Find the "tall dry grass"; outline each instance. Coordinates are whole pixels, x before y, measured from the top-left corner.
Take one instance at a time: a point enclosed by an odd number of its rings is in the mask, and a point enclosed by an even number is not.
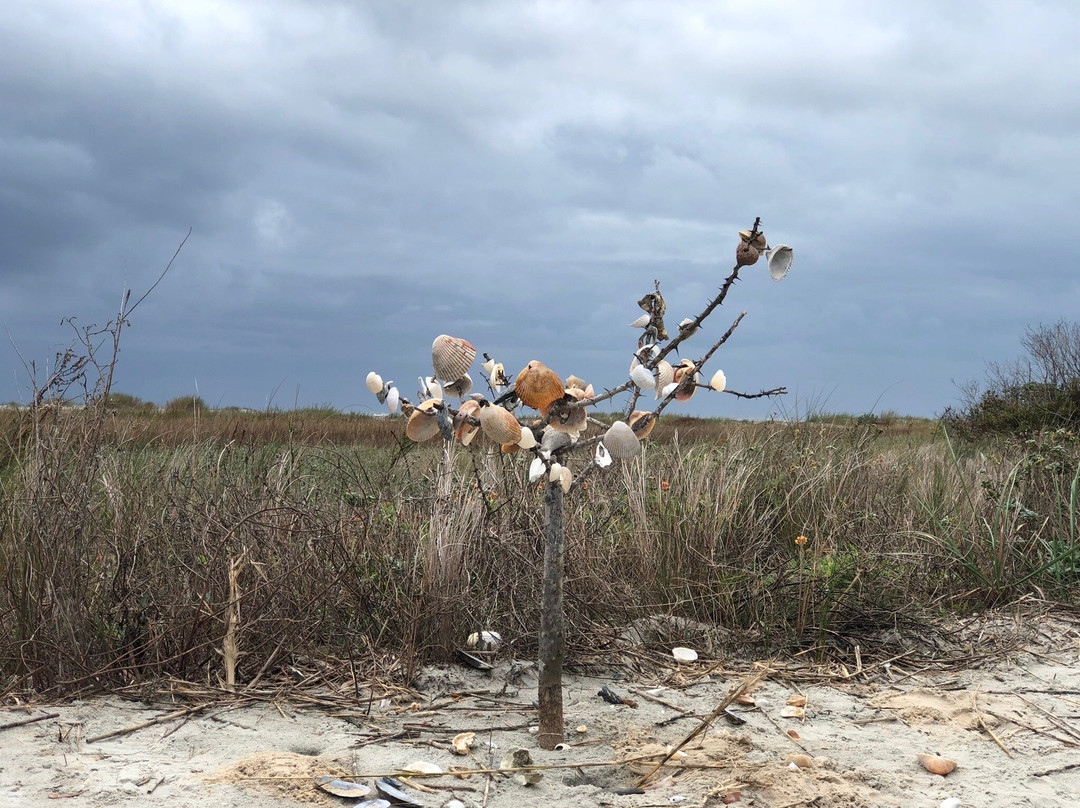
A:
[[[291,414],[162,419],[43,410],[7,416],[0,482],[4,518],[0,531],[0,692],[70,693],[83,688],[123,686],[169,676],[221,685],[259,681],[304,659],[392,672],[407,680],[421,662],[447,658],[471,630],[495,628],[508,640],[507,653],[529,657],[535,652],[542,565],[542,492],[526,481],[524,462],[492,451],[412,445],[403,438],[403,421]],[[662,613],[729,629],[732,641],[755,642],[774,650],[881,642],[921,612],[982,606],[1028,593],[1075,602],[1080,572],[1076,526],[1078,440],[1069,433],[1049,433],[1037,441],[958,446],[932,433],[888,433],[871,424],[671,422],[661,423],[642,458],[590,477],[566,499],[568,641],[571,657],[612,647],[638,618]]]

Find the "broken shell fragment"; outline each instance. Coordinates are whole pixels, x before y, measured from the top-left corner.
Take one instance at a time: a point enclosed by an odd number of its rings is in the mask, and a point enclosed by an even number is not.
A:
[[[402,772],[410,772],[420,774],[424,774],[435,775],[443,773],[443,769],[436,764],[426,761],[415,761],[402,768]]]
[[[493,441],[502,445],[512,444],[516,446],[522,435],[522,429],[514,415],[502,407],[481,401],[478,415],[482,430],[487,437]]]
[[[313,780],[318,788],[336,796],[351,798],[357,798],[368,795],[372,789],[363,784],[349,781],[345,781],[324,775],[316,775]]]
[[[957,762],[937,755],[919,754],[916,756],[920,765],[929,772],[942,776],[949,774],[957,768]]]
[[[443,390],[437,379],[433,377],[419,377],[418,381],[419,383],[421,398],[443,399]]]
[[[792,754],[786,758],[785,763],[789,764],[793,764],[799,768],[803,768],[808,769],[812,767],[812,760],[808,755],[802,754]]]
[[[611,457],[617,459],[624,459],[636,456],[641,453],[641,445],[637,436],[626,422],[619,420],[612,424],[605,433],[603,443]]]
[[[696,651],[692,649],[684,647],[676,647],[672,649],[672,654],[675,659],[680,662],[692,662],[698,660],[698,655]]]
[[[576,728],[576,732],[579,734],[583,734],[587,733],[588,729],[586,725],[578,725]]]
[[[599,467],[604,468],[611,465],[612,459],[607,449],[602,442],[597,444],[594,460],[594,463]]]
[[[803,707],[789,705],[782,708],[779,715],[784,718],[796,718],[800,719],[805,718],[805,708]]]
[[[548,410],[553,403],[563,397],[565,389],[564,384],[557,374],[537,360],[531,360],[515,379],[515,391],[518,398],[527,406],[537,410],[543,415],[547,415]]]
[[[481,369],[489,376],[492,374],[495,366],[495,362],[494,359],[489,358],[481,364]]]
[[[717,392],[723,392],[726,388],[726,382],[727,384],[726,376],[722,370],[717,370],[713,375],[710,382],[710,387]]]
[[[384,384],[380,375],[372,371],[367,374],[366,379],[366,385],[369,391],[374,394],[379,394],[383,389]]]
[[[735,700],[738,704],[746,706],[756,706],[756,701],[753,697],[746,693],[738,695]]]
[[[803,695],[794,695],[786,701],[787,705],[798,707],[805,707],[807,703],[807,698]]]
[[[432,345],[432,362],[434,371],[437,378],[447,382],[452,382],[464,376],[469,369],[476,355],[476,348],[466,340],[443,334],[436,337]]]
[[[787,275],[793,262],[793,250],[790,246],[781,244],[769,249],[765,251],[766,258],[770,275],[774,281],[779,282]]]

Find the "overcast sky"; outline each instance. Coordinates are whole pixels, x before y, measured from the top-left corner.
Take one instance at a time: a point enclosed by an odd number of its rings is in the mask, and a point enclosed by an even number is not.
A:
[[[706,372],[720,366],[738,391],[787,385],[783,411],[939,413],[959,398],[956,383],[982,377],[985,362],[1016,356],[1025,327],[1080,316],[1080,9],[1075,0],[812,2],[305,2],[8,0],[0,5],[0,302],[9,340],[0,352],[0,401],[28,401],[32,388],[20,355],[44,372],[72,335],[62,318],[101,324],[114,314],[124,288],[145,292],[192,229],[170,273],[135,313],[122,345],[115,388],[159,403],[196,392],[213,405],[380,409],[363,380],[373,368],[412,395],[438,333],[464,337],[515,372],[532,358],[604,388],[624,381],[636,335],[637,300],[659,279],[671,324],[699,312],[731,269],[738,232],[760,215],[769,241],[795,247],[795,265],[785,281],[774,284],[763,264],[743,270],[741,282],[682,355],[700,356],[743,309],[749,314]],[[688,414],[763,417],[781,406],[701,394],[679,408]]]

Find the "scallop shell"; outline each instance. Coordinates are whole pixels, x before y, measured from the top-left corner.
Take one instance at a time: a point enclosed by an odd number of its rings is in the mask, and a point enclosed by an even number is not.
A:
[[[573,479],[573,475],[569,467],[563,466],[560,471],[559,479],[560,485],[564,493],[568,493],[571,487]]]
[[[501,445],[501,450],[503,454],[513,454],[518,452],[520,448],[516,442],[509,442]]]
[[[604,434],[603,442],[611,457],[617,459],[623,459],[635,456],[641,452],[641,443],[631,428],[626,422],[620,420],[613,423]]]
[[[678,401],[683,402],[688,401],[695,395],[700,378],[700,374],[695,373],[684,376],[683,381],[676,387],[674,398]]]
[[[648,416],[653,414],[648,411],[636,410],[629,415],[628,424],[635,432],[639,440],[643,439],[649,436],[655,426],[657,418],[650,418],[647,423],[639,430],[634,428],[637,423]]]
[[[557,374],[537,360],[532,360],[527,365],[518,375],[515,382],[515,391],[519,399],[527,406],[534,408],[546,416],[552,403],[563,397],[565,389],[564,384]]]
[[[438,435],[440,430],[436,416],[436,405],[442,405],[441,399],[430,399],[421,403],[410,415],[406,428],[406,434],[409,439],[417,443],[426,441]]]
[[[476,355],[476,348],[466,340],[443,334],[437,337],[432,343],[432,363],[436,377],[444,381],[451,382],[461,378],[467,373]]]
[[[478,416],[481,423],[481,428],[485,435],[496,443],[516,445],[521,438],[522,428],[513,414],[500,406],[489,404],[482,404]]]
[[[638,388],[642,390],[655,388],[655,378],[652,372],[642,364],[636,364],[633,368],[630,374],[631,379]]]
[[[657,397],[658,399],[663,395],[661,391],[674,381],[674,369],[670,363],[665,360],[662,360],[657,363],[655,368]]]
[[[570,375],[566,380],[566,389],[577,389],[584,390],[586,386],[586,382],[575,375]]]
[[[562,403],[553,407],[553,411],[550,415],[549,425],[556,430],[576,437],[587,426],[587,408],[583,407],[569,410],[564,409]],[[566,388],[564,397],[578,402],[584,398],[584,391],[576,388]]]
[[[474,742],[475,738],[475,732],[464,732],[457,735],[452,739],[452,743],[455,754],[464,756],[469,754],[470,749]]]
[[[535,434],[530,427],[522,427],[522,436],[518,443],[519,447],[526,450],[530,449],[537,445]]]
[[[366,379],[366,384],[367,388],[371,393],[376,394],[380,393],[383,388],[383,380],[381,376],[373,371],[367,374]]]
[[[736,252],[736,262],[738,267],[753,265],[758,260],[760,253],[756,248],[745,242],[740,242]]]
[[[462,404],[455,419],[456,427],[455,437],[466,446],[471,442],[479,428],[467,422],[468,417],[478,417],[478,412],[480,408],[479,402],[472,400],[468,400]]]
[[[444,390],[447,395],[453,396],[462,399],[473,389],[473,382],[469,374],[466,373],[463,377],[449,384],[445,385]]]
[[[793,250],[790,246],[782,244],[765,251],[767,261],[770,275],[774,281],[779,282],[787,275],[793,262]]]
[[[957,762],[937,755],[918,754],[916,757],[920,765],[929,772],[942,776],[949,774],[957,768]]]
[[[722,370],[717,370],[713,375],[710,381],[710,387],[717,392],[723,392],[726,388],[726,382],[727,384],[726,376]]]

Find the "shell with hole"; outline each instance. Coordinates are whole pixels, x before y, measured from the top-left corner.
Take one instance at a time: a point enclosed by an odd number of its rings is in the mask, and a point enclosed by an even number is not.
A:
[[[781,244],[769,249],[765,251],[766,258],[770,275],[774,281],[779,282],[787,275],[793,262],[793,250],[790,246]]]
[[[654,417],[649,417],[653,414],[648,411],[636,410],[631,413],[627,424],[633,429],[639,440],[641,440],[649,436],[655,426],[658,419]],[[639,428],[637,425],[648,417],[648,420]]]
[[[476,356],[476,349],[471,343],[463,339],[443,334],[435,338],[432,344],[432,363],[435,375],[438,379],[449,382],[462,378],[470,368]]]
[[[482,401],[478,415],[482,430],[486,437],[501,445],[512,444],[516,446],[522,435],[522,428],[514,415],[502,407]]]
[[[603,442],[610,456],[615,459],[628,459],[641,453],[641,443],[637,436],[632,429],[626,422],[619,420],[613,423],[604,434]]]
[[[937,755],[919,754],[916,756],[920,765],[929,772],[943,777],[955,770],[958,766],[957,762]]]
[[[551,405],[556,401],[563,397],[565,389],[563,382],[556,373],[537,360],[531,360],[523,370],[517,376],[515,382],[515,391],[519,399],[527,406],[537,410],[542,414],[546,416]]]
[[[416,407],[410,415],[406,427],[406,436],[411,440],[418,443],[432,439],[440,433],[439,425],[436,417],[439,409],[444,405],[441,399],[428,399]]]

